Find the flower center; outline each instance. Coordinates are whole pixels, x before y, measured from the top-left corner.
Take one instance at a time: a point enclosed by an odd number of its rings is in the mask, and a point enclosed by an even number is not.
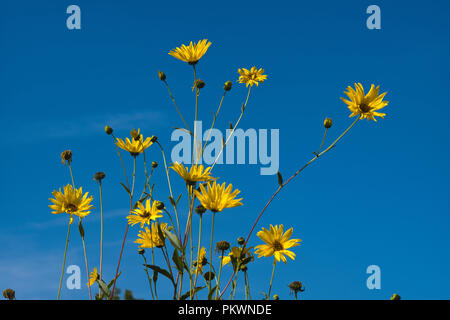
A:
[[[148,218],[152,215],[151,214],[149,211],[146,210],[144,211],[139,215],[143,218]]]
[[[78,211],[78,207],[76,205],[72,204],[71,205],[70,203],[66,205],[66,212],[69,213],[73,213]]]
[[[282,244],[278,241],[276,241],[273,243],[273,247],[275,251],[280,251],[284,250],[284,248]]]
[[[369,112],[371,109],[367,104],[363,103],[361,103],[359,107],[362,112],[365,113]]]

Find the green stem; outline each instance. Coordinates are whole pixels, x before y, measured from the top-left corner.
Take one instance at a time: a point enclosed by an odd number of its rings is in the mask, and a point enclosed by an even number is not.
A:
[[[221,258],[220,263],[219,269],[219,273],[217,282],[216,287],[215,299],[216,301],[218,297],[218,293],[220,288],[220,283],[222,268],[222,263],[224,255],[224,251],[222,250]]]
[[[147,262],[146,258],[144,254],[142,254],[142,256],[144,260],[145,266],[145,270],[149,284],[152,298],[153,300],[155,299],[154,296],[152,284],[148,271]]]
[[[126,170],[124,164],[123,159],[121,155],[120,148],[117,146],[116,141],[117,141],[116,137],[112,134],[110,135],[113,137],[114,143],[117,149],[118,155],[120,159],[124,174],[126,181],[126,183],[129,190],[129,182],[127,177]]]
[[[233,135],[242,118],[245,111],[246,107],[247,106],[251,90],[251,86],[250,85],[248,92],[246,100],[241,111],[241,113],[229,136],[227,138],[221,149],[221,150],[215,159],[211,167],[211,172],[214,167],[216,163],[222,154],[228,142]]]
[[[99,265],[100,271],[100,279],[104,279],[102,277],[102,273],[103,253],[103,210],[102,191],[102,187],[101,180],[98,180],[99,186],[100,199],[101,219],[101,233],[100,238],[101,236],[100,243],[100,267]],[[101,290],[99,287],[99,297],[101,294]]]
[[[71,224],[72,224],[73,220],[72,216],[70,216],[69,224],[68,229],[66,242],[65,247],[63,262],[61,275],[60,280],[58,293],[57,300],[60,300],[60,295],[62,283],[65,267],[66,257],[69,240]]]
[[[168,84],[166,80],[164,80],[164,82],[168,90],[170,96],[177,111],[179,115],[186,127],[189,132],[192,132],[189,127],[181,113],[178,107],[172,94]]]
[[[198,242],[197,259],[197,265],[199,262],[198,260],[199,258],[201,248],[201,244],[202,226],[202,220],[203,214],[200,214],[199,225],[199,237]],[[197,272],[195,277],[194,284],[194,291],[196,286],[198,277],[198,273]],[[192,299],[192,293],[191,295],[191,301]]]
[[[212,259],[213,243],[214,225],[215,220],[215,216],[216,212],[214,210],[213,212],[212,221],[211,232],[210,249],[210,253],[209,268],[210,276],[211,274]],[[211,284],[212,280],[211,280],[209,281],[208,282],[208,287],[210,293],[211,291]]]
[[[270,282],[270,284],[268,294],[268,300],[270,300],[270,297],[272,285],[275,271],[276,261],[274,258],[273,268]]]
[[[201,154],[203,155],[203,152],[206,147],[207,144],[211,135],[212,130],[214,127],[216,120],[221,109],[222,104],[227,91],[224,91],[224,92],[221,99],[218,109],[216,112],[216,114],[214,116],[212,124],[210,128],[209,133],[205,142],[204,146],[203,146]]]

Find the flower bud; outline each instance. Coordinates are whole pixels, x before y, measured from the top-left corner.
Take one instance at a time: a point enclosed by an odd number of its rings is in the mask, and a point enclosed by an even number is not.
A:
[[[237,242],[239,245],[243,245],[245,243],[245,239],[243,237],[239,237],[237,240]]]
[[[131,137],[135,140],[139,140],[140,139],[140,135],[139,135],[138,131],[137,131],[134,129],[133,128],[130,132]]]
[[[196,80],[195,80],[194,84],[194,88],[202,89],[205,85],[205,82],[203,80],[199,79],[198,79]]]
[[[392,300],[401,300],[401,299],[400,295],[396,294],[393,294],[391,298],[389,299]]]
[[[206,212],[206,207],[205,209],[202,205],[198,205],[195,209],[195,212],[200,215]]]
[[[138,254],[143,255],[145,252],[146,251],[142,248],[139,248],[138,250]]]
[[[105,128],[105,133],[109,135],[111,135],[113,132],[113,130],[110,126],[106,125]]]
[[[325,118],[324,122],[324,126],[327,130],[328,129],[332,126],[333,123],[331,118]]]
[[[239,267],[242,272],[247,272],[248,268],[246,264],[242,265],[239,266],[241,267]]]
[[[229,243],[226,241],[219,241],[218,243],[217,241],[216,247],[216,251],[220,252],[224,253],[223,252],[227,251],[230,247],[230,243]]]
[[[15,300],[15,291],[12,289],[8,288],[3,291],[3,297],[6,299],[11,300]]]
[[[155,201],[155,205],[158,210],[163,210],[165,208],[165,204],[163,202],[159,201]]]
[[[105,174],[104,172],[97,172],[96,174],[95,172],[94,179],[96,181],[100,181],[104,179],[106,175]]]
[[[156,168],[158,165],[158,163],[154,161],[151,163],[151,167],[154,168]]]
[[[280,300],[279,296],[276,294],[274,295],[273,296],[273,300]]]
[[[157,136],[151,136],[151,142],[153,143],[157,141]]]
[[[62,163],[65,164],[70,164],[71,161],[72,163],[72,152],[70,150],[66,150],[61,153],[61,155]]]
[[[209,271],[205,273],[204,276],[204,277],[206,281],[210,281],[213,280],[215,276],[214,272],[209,272]]]
[[[160,69],[158,72],[159,79],[162,81],[165,81],[166,80],[166,76]]]
[[[232,82],[230,81],[226,81],[228,82],[225,82],[224,86],[224,90],[226,91],[230,91],[232,87]]]

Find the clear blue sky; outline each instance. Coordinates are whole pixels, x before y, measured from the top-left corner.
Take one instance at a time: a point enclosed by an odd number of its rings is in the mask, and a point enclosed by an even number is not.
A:
[[[448,126],[450,115],[448,99],[449,78],[448,1],[213,1],[7,1],[1,4],[0,69],[0,135],[2,142],[1,171],[0,288],[13,287],[19,299],[56,299],[68,217],[51,215],[48,206],[51,192],[69,182],[69,174],[58,158],[62,150],[71,149],[74,155],[73,167],[76,181],[95,197],[94,206],[99,207],[97,186],[92,177],[95,172],[104,170],[105,226],[105,279],[113,277],[126,222],[127,196],[118,183],[123,180],[120,164],[111,138],[103,133],[104,124],[112,125],[118,137],[128,136],[130,128],[140,128],[145,135],[156,135],[168,151],[176,144],[170,141],[172,128],[182,125],[157,74],[158,69],[164,70],[186,118],[193,119],[192,70],[188,65],[169,56],[167,51],[181,44],[206,38],[214,43],[198,66],[199,76],[207,82],[200,100],[200,115],[207,124],[219,101],[225,80],[234,80],[234,87],[224,103],[217,127],[224,130],[237,118],[246,91],[244,86],[236,84],[238,67],[264,67],[270,78],[253,92],[240,128],[280,128],[280,170],[286,179],[309,158],[320,143],[323,119],[327,116],[335,121],[329,137],[335,137],[350,124],[349,112],[339,98],[347,86],[360,81],[366,88],[372,83],[379,84],[389,103],[384,121],[359,123],[332,152],[312,165],[286,187],[267,211],[257,228],[279,223],[294,227],[294,236],[303,240],[302,245],[293,249],[297,255],[296,261],[278,265],[273,291],[283,299],[292,298],[286,285],[295,280],[303,281],[306,287],[303,299],[387,299],[395,292],[407,299],[448,299],[450,283],[449,151]],[[260,176],[258,164],[215,167],[215,175],[241,189],[245,206],[227,210],[217,216],[215,239],[232,241],[248,233],[250,225],[277,187],[276,176]],[[118,288],[132,289],[137,297],[150,298],[145,275],[134,242],[138,228],[130,230]],[[77,229],[72,230],[67,265],[77,264],[82,267],[82,290],[62,290],[64,299],[86,299],[87,293],[81,242]],[[99,211],[95,210],[85,221],[88,254],[91,267],[99,265]],[[261,298],[259,291],[267,291],[272,259],[263,259],[249,267],[253,298]],[[73,31],[66,29],[66,7],[72,4],[80,5],[82,14],[82,29]],[[382,30],[367,30],[365,9],[373,3],[381,7]],[[368,290],[366,286],[366,268],[373,264],[381,267],[381,290]],[[156,196],[167,203],[167,186],[162,169],[155,174]],[[183,182],[171,173],[176,195],[184,189]],[[163,164],[159,151],[152,147],[147,156]],[[161,296],[170,297],[169,283],[162,279]],[[208,214],[204,220],[208,231],[211,219]],[[261,243],[258,238],[252,237],[251,246]]]

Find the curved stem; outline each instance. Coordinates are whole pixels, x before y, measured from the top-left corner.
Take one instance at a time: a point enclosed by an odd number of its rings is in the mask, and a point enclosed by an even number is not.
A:
[[[222,250],[221,258],[220,263],[219,269],[219,273],[217,282],[216,287],[215,299],[216,301],[218,297],[218,293],[220,288],[220,283],[222,268],[222,263],[224,255],[224,251]]]
[[[168,90],[170,96],[177,111],[184,124],[189,132],[192,132],[189,127],[187,123],[181,113],[178,107],[172,94],[168,84],[166,80],[162,81],[164,82]]]
[[[126,240],[127,234],[129,228],[129,224],[127,222],[127,224],[122,244],[118,262],[112,290],[111,293],[110,300],[113,298],[116,284],[119,270],[122,256]],[[133,196],[135,183],[136,163],[136,156],[133,156],[133,169],[132,186],[132,190],[130,196],[130,208],[129,212],[131,213],[131,212],[133,208]]]
[[[275,192],[266,204],[263,209],[258,216],[251,229],[249,233],[243,246],[244,250],[254,229],[260,219],[265,211],[279,192],[294,178],[300,173],[307,167],[317,159],[335,147],[336,144],[360,119],[360,117],[358,117],[340,136],[323,151],[320,154],[316,154],[315,157],[310,160],[295,173],[285,182],[280,186],[279,186]],[[222,293],[223,294],[226,290],[230,284],[234,273],[228,282]]]
[[[206,140],[201,152],[202,156],[203,156],[204,149],[205,149],[211,135],[212,129],[213,129],[219,113],[221,109],[222,104],[227,91],[224,91],[224,92],[221,99],[218,109],[216,112],[216,114],[214,116],[212,124],[209,130],[209,133]]]
[[[209,275],[211,275],[212,258],[213,244],[214,226],[215,216],[216,212],[213,211],[212,221],[211,232],[210,248],[210,252],[209,269]],[[208,287],[210,293],[211,291],[211,284],[212,280],[210,279],[208,282]]]
[[[116,137],[112,134],[111,135],[114,141],[114,143],[117,149],[118,155],[120,159],[124,174],[126,181],[126,183],[129,190],[129,183],[124,164],[123,159],[121,155],[120,148],[117,146],[116,141],[117,141]]]

